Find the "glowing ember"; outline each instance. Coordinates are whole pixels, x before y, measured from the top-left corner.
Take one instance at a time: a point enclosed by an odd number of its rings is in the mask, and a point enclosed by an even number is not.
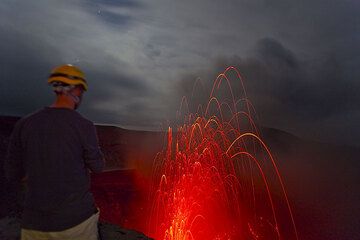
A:
[[[240,74],[236,68],[228,67],[215,81],[205,109],[201,104],[197,108],[197,112],[180,115],[185,120],[178,127],[175,134],[169,127],[167,149],[157,155],[154,164],[151,191],[152,206],[148,226],[148,234],[156,239],[176,240],[197,239],[298,239],[294,219],[282,179],[275,162],[268,148],[259,136],[254,119],[255,112],[247,98],[245,89]],[[230,76],[234,76],[231,80],[240,81],[242,88],[242,98],[235,99],[230,83]],[[223,98],[220,89],[224,83],[232,99]],[[185,97],[182,102],[182,108],[187,102]]]

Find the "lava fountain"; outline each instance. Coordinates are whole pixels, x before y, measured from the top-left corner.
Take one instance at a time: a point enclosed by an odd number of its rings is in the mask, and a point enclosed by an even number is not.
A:
[[[181,121],[176,130],[169,128],[167,135],[167,144],[166,149],[159,153],[154,161],[150,199],[151,205],[150,215],[148,223],[148,234],[156,239],[172,240],[219,239],[298,239],[295,222],[283,181],[275,160],[268,147],[261,138],[261,135],[256,123],[256,113],[246,94],[241,74],[235,67],[228,67],[223,73],[219,74],[215,80],[207,102],[196,106],[196,111],[191,111],[186,96],[182,100],[178,116]],[[235,97],[232,87],[233,80],[237,82],[240,87],[239,97]]]

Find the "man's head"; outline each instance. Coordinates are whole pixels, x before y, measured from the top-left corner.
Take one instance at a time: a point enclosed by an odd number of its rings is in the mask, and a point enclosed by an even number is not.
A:
[[[87,90],[88,86],[83,72],[78,68],[72,65],[68,64],[66,65],[62,65],[57,67],[53,69],[48,79],[48,83],[53,86],[53,89],[57,96],[58,100],[69,103],[69,104],[74,106],[74,110],[78,108],[81,102],[83,92]]]

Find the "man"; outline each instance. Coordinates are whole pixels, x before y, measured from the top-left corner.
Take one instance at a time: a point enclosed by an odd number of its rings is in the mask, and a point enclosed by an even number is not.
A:
[[[7,180],[13,183],[22,179],[26,179],[27,188],[22,219],[21,240],[38,239],[81,239],[94,240],[98,238],[97,223],[99,214],[92,195],[89,190],[90,186],[89,171],[96,172],[101,172],[104,166],[104,158],[99,146],[94,124],[75,111],[81,103],[83,92],[87,90],[88,86],[83,73],[79,68],[71,65],[63,65],[54,69],[48,79],[48,83],[52,86],[57,98],[53,104],[23,118],[17,122],[11,136],[5,167]]]

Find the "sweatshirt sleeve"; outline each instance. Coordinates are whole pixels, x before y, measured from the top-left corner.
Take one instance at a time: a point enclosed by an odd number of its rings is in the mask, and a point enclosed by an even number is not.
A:
[[[15,126],[10,137],[9,145],[8,146],[7,153],[4,165],[5,174],[6,178],[9,182],[15,182],[19,181],[25,176],[25,172],[23,164],[23,150],[21,142],[21,134],[20,136],[22,122],[20,119],[15,125]]]
[[[83,142],[83,157],[85,162],[85,166],[93,172],[98,173],[102,171],[104,167],[105,163],[104,160],[104,156],[100,148],[95,126],[91,121],[88,125],[86,132],[84,135],[86,137]]]

